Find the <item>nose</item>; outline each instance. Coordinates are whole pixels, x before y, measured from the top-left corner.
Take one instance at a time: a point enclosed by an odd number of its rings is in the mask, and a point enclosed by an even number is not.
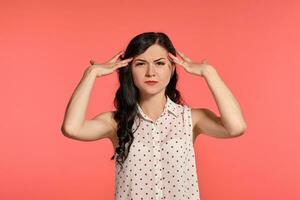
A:
[[[152,63],[148,65],[146,76],[151,76],[149,77],[154,76],[155,76],[155,67]]]

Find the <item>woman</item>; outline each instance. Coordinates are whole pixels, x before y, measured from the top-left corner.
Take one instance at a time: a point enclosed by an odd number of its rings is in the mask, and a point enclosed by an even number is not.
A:
[[[215,68],[210,65],[205,61],[200,63],[195,62],[173,47],[172,43],[166,34],[159,32],[145,32],[134,37],[129,43],[125,52],[120,52],[107,62],[100,64],[91,61],[91,65],[86,70],[82,79],[74,92],[68,105],[62,129],[65,136],[79,140],[96,140],[109,137],[114,147],[116,156],[115,199],[200,199],[195,162],[194,147],[194,142],[197,136],[202,133],[214,137],[227,138],[239,136],[245,132],[246,128],[238,103],[219,76]],[[176,64],[182,67],[188,73],[205,78],[218,106],[221,118],[207,108],[192,108],[182,102],[181,94],[176,88],[177,81]],[[101,113],[90,120],[85,119],[86,109],[95,79],[112,73],[117,70],[120,84],[114,100],[116,111]],[[181,58],[176,57],[177,52]]]

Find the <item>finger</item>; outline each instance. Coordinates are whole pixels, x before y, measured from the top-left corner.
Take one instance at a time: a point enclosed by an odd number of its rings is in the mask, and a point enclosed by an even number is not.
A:
[[[90,60],[90,64],[93,65],[94,65],[95,61],[94,60]]]
[[[171,59],[175,60],[173,61],[183,67],[185,70],[188,70],[187,63],[183,60],[178,59],[178,58],[170,53],[169,52],[169,56],[173,58]]]
[[[129,62],[133,60],[133,57],[129,57],[131,58],[128,58],[124,60],[123,60],[119,62],[124,62],[125,63]]]
[[[177,61],[175,61],[175,59],[176,57],[170,53],[168,53],[168,58],[169,58],[171,62],[173,62],[177,63]],[[174,59],[174,57],[175,57],[175,58]]]
[[[170,53],[169,54],[169,55],[175,63],[182,65],[184,61],[183,61],[179,59],[175,56]]]
[[[124,66],[128,65],[128,63],[134,58],[132,57],[130,58],[128,58],[119,62],[114,65],[117,66],[121,66],[119,65]]]
[[[169,52],[167,57],[170,62],[174,62],[172,57],[170,56],[171,52],[170,54]]]
[[[121,56],[124,52],[125,51],[120,51],[120,52],[111,58],[108,62],[108,63],[112,63],[116,62],[120,55]]]
[[[123,62],[125,63],[121,62],[116,64],[115,63],[114,68],[118,69],[119,68],[128,66],[128,62]]]
[[[173,61],[174,61],[174,57],[177,57],[172,54],[173,53],[168,52],[168,58]]]
[[[115,62],[117,61],[121,61],[124,57],[125,52],[122,52],[120,56],[119,54],[119,56]]]
[[[175,51],[185,60],[189,62],[192,62],[192,60],[183,53],[181,51],[177,50]]]

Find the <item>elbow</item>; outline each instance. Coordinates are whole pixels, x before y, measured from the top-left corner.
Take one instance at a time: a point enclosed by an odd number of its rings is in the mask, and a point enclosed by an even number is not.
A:
[[[61,132],[64,136],[68,136],[69,134],[65,126],[61,126]]]
[[[241,136],[241,135],[245,134],[245,133],[247,129],[247,127],[245,123],[241,126],[239,127],[241,128],[238,128],[229,132],[229,134],[233,137]]]
[[[63,135],[69,138],[73,135],[73,131],[71,130],[72,129],[64,125],[61,126],[61,131]]]

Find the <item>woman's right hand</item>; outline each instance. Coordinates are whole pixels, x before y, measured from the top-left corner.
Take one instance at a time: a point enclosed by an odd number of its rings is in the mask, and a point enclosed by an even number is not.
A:
[[[102,76],[107,75],[112,73],[117,69],[128,65],[128,63],[133,59],[132,57],[121,61],[120,58],[120,56],[124,54],[124,51],[121,51],[110,59],[110,60],[104,63],[98,64],[93,60],[90,61],[91,65],[90,67],[89,65],[89,69],[95,72],[97,76]]]

